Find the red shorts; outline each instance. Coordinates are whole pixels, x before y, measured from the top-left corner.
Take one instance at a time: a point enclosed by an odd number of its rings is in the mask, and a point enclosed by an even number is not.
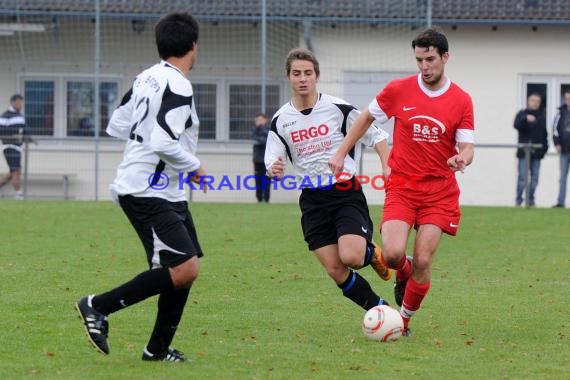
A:
[[[453,236],[457,234],[461,213],[459,206],[459,197],[460,191],[455,177],[443,178],[433,178],[417,180],[406,183],[406,186],[389,186],[386,192],[382,223],[391,220],[401,220],[417,229],[419,225],[430,224],[438,226],[446,233]]]

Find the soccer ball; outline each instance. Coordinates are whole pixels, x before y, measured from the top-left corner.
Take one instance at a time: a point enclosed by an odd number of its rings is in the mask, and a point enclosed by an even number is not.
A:
[[[398,311],[387,305],[379,305],[381,306],[376,306],[367,311],[362,322],[362,330],[366,338],[372,340],[376,340],[384,342],[389,341],[395,341],[400,338],[403,330],[403,320]]]

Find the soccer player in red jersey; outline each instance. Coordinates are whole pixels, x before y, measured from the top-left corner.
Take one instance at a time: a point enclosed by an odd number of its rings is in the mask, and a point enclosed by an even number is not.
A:
[[[459,189],[455,176],[455,172],[464,170],[473,160],[474,127],[472,102],[470,96],[443,73],[449,57],[447,38],[438,28],[429,28],[418,35],[411,43],[420,74],[392,81],[376,96],[355,122],[338,151],[328,162],[333,173],[342,172],[344,157],[373,121],[384,122],[391,118],[395,119],[392,148],[388,162],[393,178],[409,178],[409,182],[400,180],[387,188],[381,227],[382,241],[382,258],[389,267],[396,270],[395,295],[396,302],[401,308],[400,312],[404,320],[405,335],[410,335],[408,325],[411,317],[417,312],[430,287],[431,268],[442,234],[456,235],[460,220]],[[412,257],[407,257],[405,252],[411,227],[417,229]]]

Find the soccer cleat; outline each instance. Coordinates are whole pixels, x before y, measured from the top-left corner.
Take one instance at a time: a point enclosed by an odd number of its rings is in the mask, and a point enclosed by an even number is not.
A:
[[[397,305],[401,307],[402,305],[403,300],[408,279],[402,280],[403,281],[398,281],[396,275],[396,279],[394,283],[394,294],[395,300]],[[413,262],[413,258],[411,256],[407,256],[406,259],[411,263]]]
[[[185,357],[184,353],[175,349],[169,348],[166,352],[161,355],[152,354],[148,351],[146,347],[143,351],[142,360],[145,361],[159,361],[182,362],[189,362],[190,360]]]
[[[109,348],[107,340],[108,336],[108,323],[107,318],[105,315],[98,312],[91,306],[91,300],[95,295],[91,295],[81,299],[76,303],[75,307],[79,314],[79,315],[83,322],[87,336],[91,344],[100,352],[105,354],[109,354]]]
[[[370,263],[371,266],[381,279],[387,281],[391,279],[392,275],[392,270],[384,265],[381,256],[381,248],[373,242],[374,248],[374,253],[372,259]]]

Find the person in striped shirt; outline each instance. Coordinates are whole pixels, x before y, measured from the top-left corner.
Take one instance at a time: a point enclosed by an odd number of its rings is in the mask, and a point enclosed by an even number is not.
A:
[[[23,199],[23,194],[21,188],[21,155],[24,129],[25,127],[25,120],[21,112],[23,104],[23,96],[19,94],[13,94],[10,99],[10,107],[4,112],[0,118],[0,138],[2,139],[3,151],[7,164],[9,168],[9,172],[1,177],[0,182],[0,188],[11,181],[17,199]]]

